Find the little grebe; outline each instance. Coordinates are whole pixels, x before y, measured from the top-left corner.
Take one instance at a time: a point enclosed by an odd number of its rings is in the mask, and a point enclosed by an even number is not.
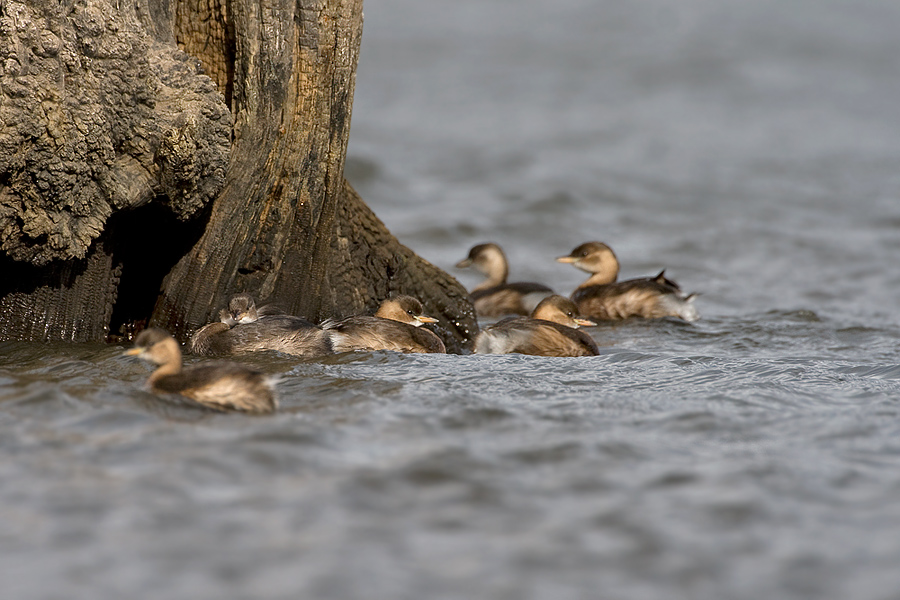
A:
[[[592,275],[572,293],[571,298],[576,304],[581,314],[588,318],[599,320],[622,320],[630,317],[659,318],[670,316],[693,322],[700,317],[693,303],[696,294],[685,295],[677,283],[665,277],[665,269],[654,277],[634,279],[616,283],[620,263],[610,247],[600,242],[587,242],[577,247],[568,255],[557,258],[557,262],[568,263]]]
[[[274,307],[265,306],[257,310],[251,297],[244,293],[232,298],[229,304],[229,309],[220,311],[220,321],[205,325],[194,333],[189,344],[190,351],[195,354],[213,356],[228,355],[247,352],[271,350],[298,356],[321,356],[333,354],[330,336],[315,324],[299,317],[281,314]]]
[[[215,363],[182,369],[182,355],[177,341],[162,329],[152,328],[143,331],[136,337],[135,346],[124,354],[137,356],[159,366],[147,379],[151,391],[163,394],[178,394],[206,407],[221,410],[234,410],[252,413],[268,413],[274,411],[277,405],[273,389],[273,379],[260,372],[235,363]]]
[[[536,308],[530,317],[513,317],[505,319],[492,326],[483,329],[475,338],[474,352],[478,354],[499,354],[518,353],[531,355],[560,357],[565,356],[590,356],[599,354],[598,348],[592,337],[576,328],[581,325],[592,326],[596,323],[579,318],[577,308],[571,300],[559,295],[553,295],[543,300]]]
[[[457,268],[473,267],[488,278],[471,290],[470,296],[478,316],[491,317],[512,314],[529,315],[540,301],[554,293],[551,289],[543,284],[528,282],[519,282],[507,283],[508,271],[508,262],[500,246],[494,243],[483,243],[471,248],[467,258],[456,264]]]
[[[419,327],[425,323],[434,323],[438,320],[424,315],[420,301],[410,296],[401,295],[383,302],[374,316],[355,316],[340,320],[328,320],[322,323],[323,329],[330,334],[333,346],[335,352],[387,350],[410,353],[445,353],[446,349],[442,340],[430,330]]]

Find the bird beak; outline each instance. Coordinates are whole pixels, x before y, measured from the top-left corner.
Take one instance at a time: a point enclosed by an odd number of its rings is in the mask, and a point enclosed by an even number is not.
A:
[[[416,317],[416,321],[420,323],[437,323],[438,319],[427,316],[421,315]]]
[[[472,265],[472,260],[468,258],[467,258],[458,262],[455,266],[457,268],[466,268]]]
[[[123,355],[128,356],[135,356],[139,355],[143,352],[143,348],[132,348],[128,350],[126,350],[123,354]]]
[[[594,322],[586,319],[579,318],[576,318],[575,321],[578,325],[583,326],[589,327],[598,325]]]
[[[577,259],[575,257],[569,256],[562,256],[556,258],[556,261],[562,263],[569,263],[567,264],[575,263]]]

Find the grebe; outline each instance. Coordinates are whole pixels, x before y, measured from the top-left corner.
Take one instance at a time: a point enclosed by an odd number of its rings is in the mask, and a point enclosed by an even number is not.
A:
[[[273,378],[237,363],[216,363],[194,366],[186,369],[182,369],[182,354],[177,341],[162,329],[152,328],[143,331],[137,336],[134,347],[124,354],[137,356],[159,366],[148,378],[149,389],[160,394],[178,394],[206,407],[221,410],[233,410],[251,413],[268,413],[274,411],[277,406],[273,388]]]
[[[425,323],[434,323],[438,320],[424,315],[420,301],[410,296],[401,295],[383,302],[374,316],[354,316],[341,320],[328,320],[322,323],[323,329],[331,335],[332,344],[335,352],[388,350],[411,353],[445,353],[446,349],[442,340],[430,330],[420,327]]]
[[[571,298],[576,304],[581,314],[588,318],[599,320],[620,320],[632,317],[652,318],[677,317],[690,322],[700,318],[693,302],[697,294],[684,295],[677,283],[665,277],[665,269],[654,277],[642,278],[616,282],[619,270],[619,263],[615,254],[610,247],[603,243],[594,241],[579,245],[569,255],[556,258],[557,262],[568,263],[592,275],[572,293]]]
[[[468,257],[456,264],[457,268],[473,267],[488,278],[471,290],[470,296],[478,316],[490,317],[514,314],[529,315],[541,300],[554,293],[551,289],[544,284],[529,282],[517,282],[507,283],[508,271],[508,262],[500,246],[494,243],[483,243],[470,248]]]
[[[500,354],[517,353],[541,356],[591,356],[599,354],[598,348],[591,336],[576,328],[582,325],[587,326],[596,325],[591,321],[579,318],[576,305],[569,299],[559,295],[553,295],[543,300],[535,309],[531,317],[514,317],[503,320],[492,326],[483,329],[475,338],[474,352],[478,354]]]
[[[330,336],[314,324],[302,318],[283,314],[269,304],[257,310],[252,298],[244,293],[231,298],[229,309],[220,311],[220,320],[202,327],[190,338],[189,349],[194,354],[212,356],[228,355],[247,352],[271,350],[298,356],[321,356],[333,354]]]

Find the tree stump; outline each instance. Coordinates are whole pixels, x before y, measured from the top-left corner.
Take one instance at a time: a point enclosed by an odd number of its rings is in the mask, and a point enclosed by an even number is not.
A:
[[[213,317],[234,293],[249,292],[261,302],[275,302],[287,311],[314,320],[373,311],[384,297],[401,292],[417,296],[438,323],[449,350],[459,351],[478,330],[465,290],[455,280],[398,243],[343,178],[362,22],[362,0],[231,1],[151,0],[80,0],[64,5],[46,0],[0,1],[0,339],[98,341],[150,324],[164,327],[182,340]]]

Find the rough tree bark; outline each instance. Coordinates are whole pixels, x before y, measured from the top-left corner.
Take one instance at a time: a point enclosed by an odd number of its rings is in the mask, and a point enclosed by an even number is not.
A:
[[[450,349],[460,349],[478,329],[465,291],[455,280],[399,244],[343,178],[362,21],[362,0],[76,0],[69,2],[0,0],[0,252],[0,339],[97,341],[118,330],[149,322],[166,328],[182,339],[211,319],[234,292],[246,291],[314,321],[372,310],[391,293],[416,294],[436,318]]]

